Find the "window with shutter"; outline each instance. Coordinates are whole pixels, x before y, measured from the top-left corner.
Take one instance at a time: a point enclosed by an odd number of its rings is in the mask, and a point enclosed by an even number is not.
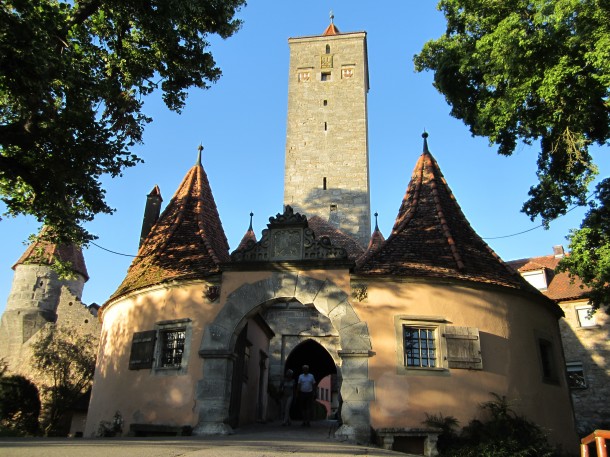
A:
[[[422,375],[447,375],[445,339],[441,337],[447,322],[443,317],[431,316],[396,315],[394,319],[397,344],[397,372],[404,374],[417,372]]]
[[[466,369],[483,370],[479,332],[478,328],[468,327],[446,326],[444,332],[444,336],[446,340],[448,367],[454,369]]]
[[[149,330],[151,331],[136,332],[133,336],[129,364],[129,370],[149,369],[153,367],[154,356],[156,337],[156,330]]]

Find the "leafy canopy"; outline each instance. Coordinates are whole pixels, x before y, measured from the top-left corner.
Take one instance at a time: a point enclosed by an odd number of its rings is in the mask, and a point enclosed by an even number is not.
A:
[[[533,219],[540,215],[544,224],[563,214],[574,204],[584,205],[587,201],[588,187],[598,172],[589,150],[591,145],[607,145],[610,138],[610,3],[604,0],[443,0],[437,5],[447,19],[446,34],[438,39],[427,42],[419,55],[414,56],[416,70],[434,70],[434,84],[451,106],[451,114],[468,125],[473,135],[489,137],[490,143],[497,145],[499,154],[512,155],[519,141],[529,144],[539,142],[538,183],[529,189],[529,198],[522,210]],[[588,282],[585,275],[585,284],[592,287],[602,286],[601,294],[610,299],[610,292],[606,286],[610,273],[609,258],[605,256],[604,275],[595,274],[596,282]],[[574,233],[571,239],[574,259],[578,254],[574,248],[589,239],[586,234],[578,235]],[[592,229],[599,232],[600,227],[590,227],[597,219],[592,217],[585,219],[582,229]],[[606,202],[598,189],[594,194],[599,203],[596,207],[602,211]],[[610,249],[606,236],[604,241],[607,256]],[[602,189],[610,185],[605,179]],[[594,247],[586,243],[588,252]]]
[[[63,435],[67,433],[63,428],[67,414],[76,406],[91,387],[95,369],[98,338],[87,334],[83,334],[73,327],[51,325],[43,329],[40,338],[32,345],[33,353],[32,362],[33,366],[38,372],[38,381],[43,402],[42,419],[42,427],[46,436]]]
[[[116,178],[126,168],[136,165],[141,160],[130,152],[131,147],[142,141],[143,127],[152,120],[144,114],[142,97],[160,88],[168,109],[178,112],[183,108],[189,87],[206,89],[221,76],[209,48],[208,38],[212,33],[227,38],[238,30],[241,23],[234,16],[245,0],[158,0],[125,2],[120,0],[9,0],[0,3],[0,196],[6,207],[5,217],[28,213],[53,229],[58,241],[87,241],[94,238],[81,226],[99,213],[111,213],[112,209],[106,204],[100,178],[104,173]]]

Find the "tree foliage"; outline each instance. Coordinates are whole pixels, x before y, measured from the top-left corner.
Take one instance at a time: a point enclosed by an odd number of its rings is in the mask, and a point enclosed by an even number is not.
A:
[[[41,407],[38,390],[36,386],[30,381],[24,377],[19,375],[5,375],[0,372],[0,436],[15,436],[34,435],[38,434],[39,428],[38,420]]]
[[[563,258],[558,267],[558,271],[567,271],[572,275],[578,277],[590,290],[588,294],[590,302],[595,310],[610,303],[610,180],[606,179],[597,185],[595,193],[597,198],[590,202],[590,208],[585,217],[579,230],[573,230],[568,237],[570,241],[570,255]]]
[[[81,335],[77,330],[61,327],[49,326],[40,332],[44,332],[39,340],[32,345],[33,353],[32,364],[39,373],[39,381],[43,405],[42,416],[42,425],[45,435],[61,435],[67,433],[62,428],[68,418],[68,413],[78,405],[91,387],[95,368],[97,344],[97,339],[89,335]]]
[[[143,97],[160,88],[167,108],[179,112],[183,108],[189,87],[206,88],[220,77],[221,73],[208,49],[211,33],[227,38],[238,30],[240,23],[234,16],[245,0],[159,0],[128,2],[117,0],[9,0],[0,3],[0,195],[7,208],[5,215],[29,214],[53,229],[58,241],[86,241],[93,238],[81,225],[99,213],[111,213],[112,209],[106,204],[100,178],[104,173],[117,178],[125,168],[135,165],[141,160],[129,151],[132,146],[142,141],[143,128],[151,119],[143,113]]]
[[[610,138],[610,3],[604,0],[441,0],[438,6],[447,19],[446,34],[438,39],[429,41],[414,59],[417,71],[434,70],[434,85],[446,98],[451,107],[452,115],[464,121],[474,135],[484,136],[497,145],[499,154],[512,155],[520,140],[529,145],[539,141],[538,183],[530,188],[528,200],[522,210],[533,219],[539,215],[545,225],[568,210],[572,204],[584,205],[587,200],[588,188],[598,171],[589,150],[591,145],[607,145]],[[573,250],[583,247],[589,253],[594,245],[582,244],[592,239],[587,232],[572,236]],[[604,266],[605,276],[595,275],[594,287],[606,285],[609,268]],[[601,227],[591,227],[597,218],[589,217],[581,228],[600,233]],[[610,292],[602,287],[598,291],[610,299]],[[599,198],[598,212],[606,202]],[[607,188],[610,184],[605,179],[601,187]],[[606,243],[605,252],[610,249]]]

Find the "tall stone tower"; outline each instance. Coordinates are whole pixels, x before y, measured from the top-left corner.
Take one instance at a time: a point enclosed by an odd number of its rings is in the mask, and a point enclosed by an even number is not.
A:
[[[340,33],[333,23],[331,15],[331,23],[321,36],[289,38],[290,58],[284,193],[284,203],[309,216],[318,215],[358,240],[362,246],[367,246],[371,233],[368,146],[367,94],[369,87],[366,36],[366,32]]]

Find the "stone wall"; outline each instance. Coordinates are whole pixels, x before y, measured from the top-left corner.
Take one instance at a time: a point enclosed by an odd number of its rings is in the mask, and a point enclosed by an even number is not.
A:
[[[610,367],[608,362],[610,358],[610,318],[604,310],[598,310],[594,316],[595,326],[581,326],[577,312],[577,308],[588,305],[586,300],[561,303],[566,317],[560,321],[560,326],[566,363],[575,367],[582,363],[582,373],[584,377],[584,386],[571,389],[572,398],[574,407],[578,432],[581,436],[586,435],[599,428],[609,429],[610,422]]]
[[[349,34],[290,39],[290,57],[284,203],[309,216],[317,215],[329,221],[342,230],[353,235],[363,246],[367,245],[371,234],[367,120],[368,69],[366,50],[366,34],[362,32]]]

